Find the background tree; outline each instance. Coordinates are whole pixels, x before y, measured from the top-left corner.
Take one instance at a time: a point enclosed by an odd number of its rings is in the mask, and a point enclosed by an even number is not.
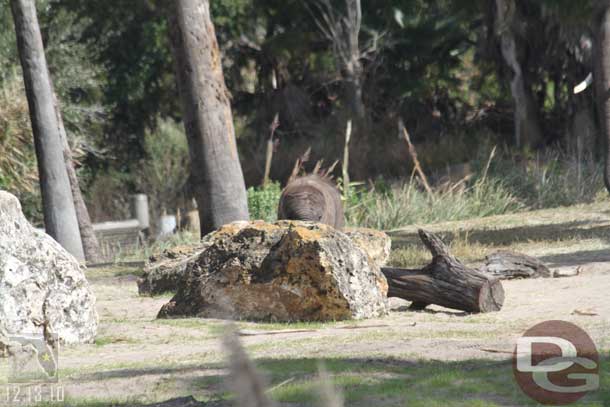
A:
[[[60,127],[56,112],[52,85],[48,70],[34,0],[12,0],[11,4],[18,46],[23,71],[36,149],[46,231],[67,250],[80,260],[84,259],[83,249],[71,190],[63,154],[64,150],[60,133]]]
[[[182,99],[185,129],[188,138],[195,193],[200,214],[201,232],[204,235],[232,221],[249,219],[246,190],[237,150],[229,93],[225,85],[220,52],[210,14],[208,0],[176,0],[170,8],[170,35],[175,57],[178,85]]]
[[[515,0],[495,0],[496,12],[496,32],[500,39],[502,54],[506,63],[512,71],[511,90],[514,102],[515,143],[517,147],[525,146],[538,147],[542,140],[542,131],[539,123],[537,106],[533,98],[526,71],[522,66],[522,61],[527,55],[526,43],[524,39],[526,32],[524,20],[520,15]]]

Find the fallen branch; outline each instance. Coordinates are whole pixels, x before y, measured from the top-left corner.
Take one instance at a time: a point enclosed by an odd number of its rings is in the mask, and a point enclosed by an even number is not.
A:
[[[435,196],[434,195],[427,178],[424,172],[418,159],[417,153],[415,148],[411,141],[410,136],[402,120],[399,121],[399,126],[404,136],[405,140],[407,144],[409,153],[414,163],[414,166],[421,180],[423,185],[431,199]]]
[[[414,302],[421,310],[430,304],[434,304],[473,313],[481,313],[499,311],[502,307],[504,300],[504,291],[500,280],[482,272],[467,267],[449,253],[448,249],[440,239],[432,234],[423,230],[419,230],[420,239],[433,255],[433,260],[431,264],[420,270],[412,270],[393,268],[381,268],[388,281],[389,288],[388,297],[397,297]]]

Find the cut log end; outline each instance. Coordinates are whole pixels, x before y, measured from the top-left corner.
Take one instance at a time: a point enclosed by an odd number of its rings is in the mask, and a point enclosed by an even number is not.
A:
[[[482,285],[479,295],[479,312],[484,313],[500,311],[504,303],[505,295],[503,287],[499,279],[494,279]]]

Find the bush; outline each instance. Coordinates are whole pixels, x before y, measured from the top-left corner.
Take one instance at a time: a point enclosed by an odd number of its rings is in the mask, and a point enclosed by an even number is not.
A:
[[[15,74],[0,83],[0,188],[12,193],[17,196],[21,203],[25,215],[33,223],[39,227],[43,221],[41,199],[38,178],[38,172],[27,102],[22,81]]]
[[[250,218],[254,220],[263,220],[267,222],[273,222],[277,220],[277,210],[281,193],[281,185],[277,182],[272,182],[265,186],[257,187],[250,187],[248,190],[248,203],[250,214]]]

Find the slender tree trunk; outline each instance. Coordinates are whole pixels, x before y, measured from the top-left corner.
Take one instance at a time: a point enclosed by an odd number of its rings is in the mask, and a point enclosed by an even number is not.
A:
[[[54,98],[35,7],[35,0],[11,0],[11,4],[29,108],[36,149],[46,231],[68,251],[80,260],[84,259],[82,244],[69,180],[64,160],[62,143],[57,116],[54,105]]]
[[[364,68],[361,60],[362,56],[359,39],[362,23],[361,0],[345,0],[346,10],[346,16],[343,23],[345,25],[344,51],[337,55],[343,55],[343,64],[346,104],[349,109],[353,127],[353,144],[360,146],[351,153],[352,163],[357,164],[352,166],[354,176],[359,179],[365,179],[369,171],[368,165],[364,164],[369,162],[368,158],[371,144],[369,138],[371,133],[369,120],[363,100]]]
[[[359,36],[361,28],[362,13],[360,0],[346,0],[348,28],[347,37],[348,52],[347,61],[345,61],[345,65],[347,89],[348,98],[354,119],[360,122],[365,120],[366,113],[363,101],[362,80],[364,70],[360,59],[361,55],[359,44]]]
[[[519,41],[514,29],[516,14],[515,0],[496,0],[496,31],[500,38],[502,54],[506,63],[513,72],[513,78],[511,82],[511,91],[515,106],[514,120],[515,124],[515,142],[517,147],[526,146],[536,147],[542,142],[543,138],[537,110],[530,88],[525,76],[519,57]]]
[[[62,139],[63,153],[76,213],[80,233],[85,257],[89,263],[98,263],[102,261],[99,244],[93,228],[89,213],[82,195],[78,178],[74,165],[72,153],[69,144],[57,98],[55,92],[53,92],[54,106],[59,126],[60,135]]]
[[[196,197],[199,209],[202,236],[225,224],[233,221],[249,219],[246,190],[237,150],[229,94],[225,85],[221,62],[221,57],[209,10],[209,0],[173,0],[169,12],[170,35],[174,53],[178,86],[181,94],[186,134],[188,139]]]
[[[598,104],[598,110],[601,124],[602,133],[604,137],[605,147],[604,179],[607,190],[610,192],[610,7],[607,3],[599,11],[597,21],[598,25],[596,32],[596,52],[594,52],[594,63],[596,87]]]

